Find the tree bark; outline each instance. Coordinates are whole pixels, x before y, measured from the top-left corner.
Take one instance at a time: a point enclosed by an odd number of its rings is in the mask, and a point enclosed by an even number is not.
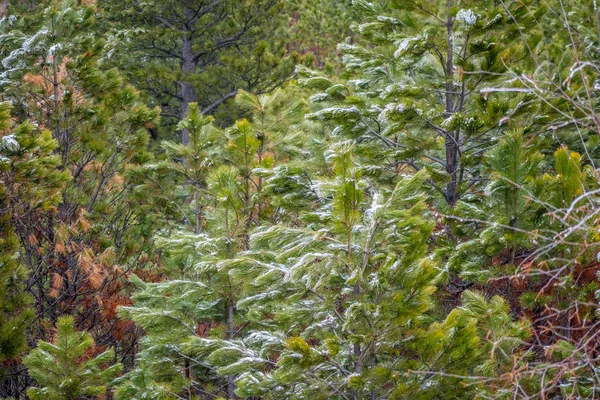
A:
[[[180,83],[182,95],[181,115],[182,119],[187,117],[189,104],[195,101],[195,89],[193,85],[190,81],[190,74],[194,73],[195,67],[193,48],[193,40],[190,33],[185,29],[183,35],[182,58],[182,71],[184,76]],[[182,132],[182,144],[187,145],[189,144],[190,136],[188,131],[184,129]]]
[[[455,132],[446,131],[445,145],[446,151],[446,171],[450,177],[450,181],[447,185],[446,190],[446,202],[452,208],[458,199],[458,190],[457,173],[459,162],[459,150],[458,146],[460,130]],[[446,117],[449,118],[454,112],[454,83],[453,79],[454,73],[454,46],[453,27],[454,19],[450,13],[453,4],[453,0],[447,0],[448,17],[446,26],[447,30],[447,46],[446,67],[445,108]]]
[[[234,306],[232,301],[228,301],[227,308],[227,335],[229,340],[233,339],[235,335],[234,318]],[[232,375],[227,375],[227,393],[228,399],[236,399],[235,390],[235,385],[234,380],[236,378]]]

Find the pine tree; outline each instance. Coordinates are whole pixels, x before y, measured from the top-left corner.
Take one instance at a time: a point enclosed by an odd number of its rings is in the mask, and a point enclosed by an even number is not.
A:
[[[33,387],[27,390],[27,395],[33,400],[73,400],[99,396],[106,392],[108,386],[119,372],[121,367],[118,363],[106,368],[105,366],[114,360],[114,351],[108,350],[95,356],[88,353],[95,347],[94,341],[88,333],[76,331],[73,317],[59,317],[55,339],[51,343],[42,341],[38,342],[37,347],[23,360],[30,374],[36,381],[40,387]]]
[[[523,128],[527,137],[535,138],[543,152],[549,155],[561,146],[566,146],[582,155],[587,162],[598,163],[598,133],[600,129],[595,117],[598,92],[593,87],[598,78],[598,55],[600,40],[598,33],[599,10],[594,2],[580,1],[565,2],[552,0],[544,2],[524,1],[517,12],[509,15],[514,24],[520,27],[520,46],[527,50],[527,56],[518,63],[509,67],[500,84],[489,87],[490,91],[518,94],[524,99],[509,110],[509,116]],[[529,29],[521,29],[529,24]]]
[[[124,83],[117,70],[107,68],[104,62],[105,42],[92,31],[96,7],[75,1],[53,2],[30,14],[7,18],[1,27],[0,48],[4,61],[0,68],[2,96],[13,104],[15,122],[31,120],[31,124],[52,132],[44,137],[45,154],[55,154],[44,161],[48,164],[47,175],[37,176],[39,172],[23,176],[19,186],[22,197],[13,196],[9,211],[13,215],[12,226],[21,243],[20,258],[29,272],[26,287],[35,300],[36,320],[27,330],[31,340],[46,339],[58,317],[64,314],[75,315],[79,328],[92,330],[99,345],[114,345],[121,358],[131,357],[135,335],[132,324],[115,318],[117,306],[131,302],[124,292],[126,271],[144,265],[150,240],[158,225],[143,208],[148,204],[148,192],[140,192],[139,179],[129,170],[151,160],[152,156],[147,150],[149,136],[147,130],[157,124],[159,111],[141,104],[138,91]],[[66,184],[47,195],[45,202],[56,207],[42,206],[26,200],[61,181]],[[49,143],[58,143],[58,148],[50,147]],[[16,373],[12,379],[23,379]]]
[[[181,130],[187,130],[190,136],[190,144],[184,145],[169,141],[162,141],[161,146],[164,150],[166,159],[154,164],[141,166],[141,173],[152,173],[153,178],[156,182],[166,175],[174,176],[170,185],[162,189],[162,194],[169,196],[169,191],[177,191],[177,186],[183,189],[171,201],[176,203],[189,230],[198,235],[203,229],[203,210],[206,206],[205,202],[206,192],[206,177],[218,154],[215,150],[222,141],[212,124],[213,118],[202,114],[196,102],[189,105],[188,117],[181,121],[177,128]]]
[[[148,284],[132,277],[138,289],[133,297],[136,305],[122,308],[122,315],[133,320],[147,331],[138,358],[139,367],[128,373],[117,390],[118,398],[139,398],[149,391],[158,390],[167,398],[173,393],[226,393],[231,399],[234,395],[233,374],[220,379],[206,359],[207,354],[196,348],[195,341],[232,339],[245,333],[244,329],[250,322],[245,315],[238,312],[236,305],[245,290],[246,281],[233,278],[229,265],[248,248],[248,235],[252,228],[285,212],[275,210],[263,190],[263,178],[256,171],[266,174],[281,160],[301,152],[298,142],[303,142],[299,134],[290,134],[293,124],[301,115],[298,111],[302,105],[281,90],[269,95],[258,96],[242,91],[237,98],[240,106],[248,110],[254,122],[244,119],[224,131],[219,131],[211,125],[212,118],[203,116],[195,103],[190,105],[188,116],[179,125],[180,129],[187,129],[190,135],[189,145],[164,142],[166,153],[171,159],[147,168],[155,173],[163,168],[179,177],[174,180],[185,193],[180,207],[187,223],[164,231],[156,239],[156,243],[162,250],[167,281]]]
[[[31,301],[24,289],[24,282],[26,278],[26,270],[16,257],[19,247],[18,238],[15,234],[10,224],[11,216],[3,212],[0,216],[1,235],[0,240],[0,347],[0,366],[8,359],[19,355],[24,349],[26,342],[25,330],[33,315],[32,310],[27,308]],[[3,174],[10,160],[7,153],[14,153],[21,149],[14,136],[2,136],[0,167]],[[4,131],[10,127],[10,106],[3,102],[0,106],[0,130]],[[0,189],[1,210],[6,210],[6,187],[4,182]],[[0,371],[0,379],[4,378],[4,367]]]
[[[451,268],[460,271],[469,279],[479,280],[491,292],[505,294],[515,315],[529,317],[534,335],[525,348],[529,350],[515,359],[515,368],[522,370],[520,379],[505,382],[501,392],[504,396],[580,398],[593,398],[598,381],[589,368],[595,357],[587,350],[594,340],[597,308],[596,277],[597,252],[594,245],[596,233],[588,218],[596,212],[596,175],[598,132],[595,116],[597,103],[592,85],[597,78],[598,11],[591,2],[542,2],[522,2],[519,11],[509,15],[519,30],[521,45],[529,54],[522,61],[509,67],[504,79],[490,91],[517,94],[523,99],[508,114],[513,122],[524,127],[522,136],[504,141],[486,157],[492,169],[486,197],[463,208],[465,219],[463,229],[474,229],[465,236],[472,238],[450,257]]]
[[[26,308],[32,301],[24,289],[24,282],[27,276],[25,268],[14,258],[19,249],[18,239],[7,222],[7,216],[3,215],[0,224],[3,233],[0,239],[0,278],[2,282],[0,286],[0,338],[0,365],[13,357],[20,355],[26,344],[25,330],[33,317],[32,309]],[[0,379],[4,379],[4,367],[0,371]],[[4,201],[4,192],[0,196]]]
[[[586,348],[594,341],[597,281],[594,273],[597,260],[597,250],[594,245],[590,246],[597,234],[586,221],[595,211],[597,180],[591,167],[582,165],[580,155],[565,148],[558,149],[552,158],[544,158],[534,140],[525,143],[521,132],[513,132],[501,140],[497,148],[489,152],[486,158],[489,166],[491,180],[486,190],[487,195],[481,203],[467,202],[457,204],[457,208],[463,212],[463,229],[473,229],[468,235],[472,238],[460,246],[450,258],[448,268],[461,274],[466,279],[485,285],[487,291],[504,294],[511,306],[512,313],[531,319],[532,336],[515,355],[515,367],[523,371],[518,380],[503,381],[499,372],[496,396],[514,396],[515,391],[528,396],[541,396],[550,393],[566,397],[593,397],[593,387],[597,381],[590,374],[587,364],[592,356]],[[578,374],[567,377],[562,375],[568,359],[572,359]]]
[[[0,143],[0,197],[1,210],[0,217],[1,233],[0,240],[0,396],[19,395],[15,393],[23,384],[23,380],[4,381],[6,371],[14,377],[14,372],[21,369],[18,362],[27,343],[26,333],[33,320],[32,298],[25,289],[28,272],[23,260],[32,255],[21,244],[14,226],[29,212],[53,212],[61,200],[60,192],[68,179],[68,175],[56,169],[60,164],[60,158],[53,153],[58,144],[47,130],[41,130],[28,121],[16,126],[11,123],[10,107],[9,103],[0,103],[0,131],[2,135]],[[35,243],[36,239],[32,236],[31,242]]]
[[[426,257],[427,244],[433,225],[424,214],[427,208],[420,190],[427,176],[423,172],[401,180],[393,191],[376,190],[362,176],[362,168],[352,159],[353,143],[341,142],[326,153],[333,176],[315,183],[321,199],[321,208],[303,216],[306,228],[275,226],[261,228],[251,236],[252,251],[229,262],[231,276],[250,285],[245,296],[237,304],[238,311],[244,310],[254,327],[244,339],[212,340],[194,340],[192,344],[221,375],[239,374],[236,393],[242,397],[283,398],[428,398],[451,395],[460,398],[474,393],[476,385],[466,385],[457,392],[459,376],[472,374],[485,359],[492,345],[480,345],[476,312],[455,309],[444,321],[436,322],[433,296],[438,273],[431,260]],[[506,323],[506,336],[520,344],[502,299],[494,299],[502,306],[493,317]]]
[[[495,82],[506,69],[505,65],[516,61],[524,54],[512,45],[518,34],[511,26],[511,21],[504,8],[494,2],[396,1],[383,8],[365,1],[356,1],[354,6],[361,12],[364,22],[354,26],[364,45],[340,44],[338,48],[344,55],[344,65],[350,79],[345,83],[337,83],[315,72],[300,70],[302,84],[321,89],[322,93],[312,96],[313,103],[322,103],[310,117],[315,119],[330,122],[335,134],[358,140],[358,154],[369,159],[375,173],[386,175],[424,169],[429,170],[431,186],[451,208],[460,197],[482,181],[479,169],[481,155],[493,144],[508,122],[506,113],[515,98],[511,99],[504,95],[481,96],[480,91]]]
[[[233,382],[229,378],[221,391],[222,381],[216,377],[202,359],[194,356],[187,346],[191,338],[209,335],[235,336],[235,304],[239,289],[219,267],[219,262],[233,257],[243,248],[250,218],[248,214],[249,188],[248,177],[241,177],[242,167],[222,166],[209,169],[213,162],[207,156],[221,143],[211,123],[212,118],[202,116],[197,104],[191,104],[188,116],[178,125],[190,133],[190,145],[167,143],[169,147],[182,157],[179,162],[169,162],[170,166],[187,180],[195,222],[170,232],[166,232],[157,238],[157,245],[162,249],[171,280],[157,283],[145,283],[133,277],[137,290],[133,297],[136,306],[122,308],[122,315],[133,320],[145,329],[147,335],[142,342],[142,350],[138,356],[139,367],[129,373],[117,392],[117,398],[143,398],[147,390],[154,390],[159,386],[166,399],[173,393],[187,392],[191,394],[206,392],[217,394],[223,392],[233,397]],[[233,129],[237,134],[229,146],[235,154],[239,149],[247,159],[250,151],[258,150],[257,139],[249,136],[248,121],[242,121]],[[201,184],[204,197],[199,198]],[[156,363],[157,358],[165,361]]]
[[[403,0],[383,1],[177,0],[54,0],[47,2],[0,0],[0,398],[67,399],[112,398],[122,399],[241,398],[271,399],[596,398],[600,381],[597,372],[600,322],[599,173],[598,65],[600,13],[594,2],[579,0]],[[300,59],[293,51],[315,55],[315,71],[297,67],[298,82],[282,83],[292,77],[290,65]],[[149,141],[174,134],[175,120],[183,141]],[[147,108],[145,101],[163,107],[162,126],[158,108]]]
[[[221,105],[233,99],[240,89],[260,93],[270,92],[292,76],[294,64],[299,60],[295,54],[286,55],[283,41],[286,11],[284,2],[278,0],[250,1],[231,0],[212,2],[202,0],[174,1],[154,0],[144,2],[103,0],[98,3],[105,11],[115,27],[115,36],[126,40],[117,40],[118,46],[114,47],[113,61],[128,73],[129,80],[147,93],[154,102],[162,107],[167,121],[177,121],[187,116],[188,104],[196,101],[204,114],[214,114]],[[227,106],[217,118],[227,126],[235,121],[235,106]],[[183,129],[181,143],[188,145],[189,133]]]
[[[452,254],[449,261],[449,267],[452,271],[457,272],[468,281],[484,282],[491,277],[513,273],[515,264],[522,253],[532,246],[528,233],[540,225],[540,206],[528,199],[541,170],[542,155],[535,146],[526,144],[521,131],[512,131],[507,134],[494,149],[487,152],[484,159],[489,169],[486,175],[492,178],[485,190],[486,196],[480,200],[460,202],[457,207],[460,216],[468,222],[459,228],[464,230],[463,236],[471,238]],[[482,267],[494,257],[500,257],[503,261],[497,263],[503,266],[499,269]],[[476,226],[468,221],[480,221]],[[484,224],[481,229],[477,231],[478,224]],[[508,298],[513,297],[508,292]]]

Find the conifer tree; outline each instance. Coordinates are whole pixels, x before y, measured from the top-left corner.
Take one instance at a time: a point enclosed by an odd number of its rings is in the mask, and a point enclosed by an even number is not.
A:
[[[517,12],[508,14],[514,25],[519,26],[520,46],[527,50],[527,55],[519,63],[509,66],[503,79],[485,90],[489,92],[509,93],[524,99],[509,110],[510,118],[524,128],[527,137],[535,138],[543,152],[549,155],[563,145],[580,153],[586,162],[599,163],[598,144],[600,128],[596,119],[597,93],[593,86],[598,77],[598,55],[600,39],[598,35],[598,23],[600,12],[594,2],[580,1],[565,2],[561,1],[524,1]],[[528,25],[529,29],[521,28]]]
[[[287,125],[300,117],[297,111],[301,104],[280,90],[270,95],[257,96],[243,91],[238,96],[239,104],[250,111],[254,122],[243,119],[225,131],[218,131],[211,124],[212,118],[203,116],[195,103],[190,105],[188,116],[178,125],[190,133],[190,145],[165,142],[164,147],[171,160],[147,167],[155,172],[163,167],[181,177],[178,182],[183,186],[187,201],[180,206],[191,223],[166,230],[157,237],[156,243],[162,250],[167,281],[148,284],[132,276],[137,289],[133,297],[136,305],[122,308],[122,315],[133,320],[147,331],[138,358],[138,367],[126,375],[116,393],[118,398],[140,398],[151,390],[158,390],[166,398],[176,393],[200,394],[204,392],[234,396],[234,376],[218,377],[213,366],[206,361],[207,353],[196,350],[195,341],[231,339],[245,333],[244,329],[250,322],[245,315],[239,313],[236,305],[245,290],[246,282],[232,276],[229,264],[248,248],[248,237],[250,230],[276,212],[262,192],[262,177],[255,174],[255,170],[265,171],[273,168],[277,160],[298,152],[299,135],[289,135],[292,125]]]
[[[94,341],[88,333],[76,331],[73,317],[65,316],[58,319],[56,335],[51,343],[42,341],[38,342],[37,347],[23,360],[30,374],[36,381],[39,387],[32,387],[27,390],[27,395],[33,400],[73,400],[96,397],[105,393],[108,386],[119,372],[121,367],[119,363],[106,368],[114,360],[114,351],[108,350],[93,357],[88,352],[94,348]]]
[[[196,103],[190,103],[188,117],[181,121],[178,126],[180,130],[186,129],[190,135],[190,143],[185,145],[169,141],[162,141],[161,146],[164,151],[165,159],[156,163],[140,166],[137,172],[141,174],[148,174],[152,176],[152,181],[159,183],[160,194],[164,196],[178,208],[178,214],[186,224],[188,230],[198,234],[203,230],[203,210],[206,205],[206,178],[215,158],[219,156],[217,150],[222,141],[212,124],[213,118],[209,116],[204,116]],[[162,183],[164,177],[170,177],[171,181]],[[175,192],[174,196],[169,192]]]
[[[3,211],[0,217],[1,234],[0,239],[0,349],[0,367],[9,359],[19,355],[24,349],[26,342],[25,330],[33,315],[32,310],[27,308],[31,300],[24,290],[24,282],[27,276],[26,270],[17,257],[19,246],[18,238],[15,234],[10,223],[11,215]],[[0,156],[0,171],[4,174],[7,166],[10,162],[9,153],[20,151],[20,146],[13,135],[2,136]],[[10,127],[10,106],[3,102],[0,106],[0,130],[5,131]],[[1,210],[7,210],[6,183],[3,184],[0,189]],[[0,379],[4,379],[5,367],[0,369]]]
[[[0,0],[0,398],[67,399],[113,398],[170,400],[216,398],[289,399],[464,399],[597,398],[599,386],[600,268],[599,86],[600,12],[594,2],[579,0],[394,0],[390,1],[170,0],[51,0]],[[317,72],[298,66],[299,82],[276,87],[291,77],[290,64],[301,59],[292,52],[315,53]],[[174,134],[174,120],[183,140],[152,143],[148,138]],[[149,109],[144,101],[163,107],[164,124],[159,126],[159,108]]]
[[[506,115],[512,100],[504,96],[481,96],[480,91],[497,80],[506,67],[524,54],[512,45],[516,35],[505,9],[495,2],[418,1],[394,1],[384,8],[366,1],[358,1],[353,4],[362,14],[362,22],[354,26],[364,45],[340,44],[338,48],[344,55],[344,64],[350,79],[342,85],[314,72],[301,70],[301,84],[321,89],[322,93],[312,96],[313,103],[324,103],[310,116],[315,119],[330,122],[336,133],[358,141],[358,154],[371,160],[374,173],[385,174],[428,169],[430,176],[430,183],[443,198],[444,203],[452,207],[460,197],[481,182],[479,167],[482,153],[493,144],[507,122]]]
[[[27,275],[24,267],[15,256],[19,250],[18,238],[7,221],[8,216],[3,215],[0,224],[3,233],[0,239],[0,255],[1,261],[0,278],[2,282],[0,286],[0,335],[0,366],[13,357],[20,355],[25,346],[26,340],[25,331],[33,316],[32,310],[26,307],[32,302],[24,289],[24,282]],[[4,379],[4,367],[0,371],[0,379]],[[4,204],[4,191],[0,195]]]
[[[271,94],[255,95],[242,90],[236,98],[237,104],[248,112],[248,120],[238,121],[235,129],[230,130],[228,146],[229,150],[224,161],[241,169],[244,177],[244,206],[250,216],[250,225],[255,226],[261,225],[263,219],[271,220],[282,217],[287,210],[276,207],[268,196],[265,178],[286,161],[292,159],[303,161],[312,157],[314,153],[320,151],[311,144],[311,134],[303,123],[306,110],[304,102],[295,98],[303,95],[293,87],[275,89]]]
[[[198,103],[203,113],[214,114],[222,104],[235,97],[240,89],[260,93],[270,92],[287,80],[293,74],[293,66],[299,59],[293,54],[287,56],[283,42],[287,11],[281,0],[253,1],[228,0],[218,1],[195,0],[177,1],[154,0],[142,2],[135,0],[120,1],[103,0],[98,3],[105,11],[115,27],[118,46],[114,47],[113,61],[128,73],[130,81],[150,95],[152,100],[163,109],[166,121],[178,121],[187,116],[188,104],[194,102]],[[235,121],[235,108],[230,106],[220,114],[219,120],[229,125]],[[181,144],[189,144],[189,133],[183,129]]]
[[[241,397],[282,398],[378,398],[439,397],[451,392],[457,399],[475,393],[476,385],[466,385],[457,393],[459,377],[478,372],[485,374],[490,371],[485,360],[496,339],[489,344],[480,343],[478,328],[487,333],[485,324],[478,325],[478,318],[486,316],[491,325],[505,323],[505,331],[497,331],[504,341],[510,342],[509,353],[520,343],[519,328],[511,323],[504,302],[499,298],[493,300],[499,305],[494,316],[480,311],[489,307],[484,299],[471,301],[481,307],[454,311],[443,321],[435,322],[435,304],[432,297],[438,273],[430,259],[426,258],[427,242],[433,225],[424,214],[426,207],[420,188],[426,178],[425,172],[402,179],[393,191],[374,189],[362,176],[362,169],[352,158],[352,142],[341,142],[326,153],[333,176],[315,183],[321,199],[321,208],[303,216],[306,228],[292,228],[279,225],[261,228],[251,236],[252,251],[225,263],[234,279],[248,283],[247,294],[237,302],[237,308],[245,312],[252,328],[245,338],[201,340],[196,339],[189,344],[193,350],[206,355],[206,360],[221,375],[239,374],[236,393]]]
[[[50,137],[44,137],[45,154],[54,153],[54,157],[47,157],[48,175],[38,178],[36,174],[24,175],[20,186],[23,197],[13,196],[9,211],[14,217],[11,223],[22,247],[20,258],[29,272],[26,288],[33,297],[37,317],[28,332],[31,340],[47,339],[53,325],[62,314],[76,315],[77,327],[92,330],[99,346],[113,345],[120,357],[129,358],[136,338],[132,324],[115,318],[117,305],[129,303],[129,299],[123,292],[126,270],[140,267],[147,254],[149,240],[157,225],[143,209],[149,201],[148,193],[142,193],[130,168],[150,161],[153,157],[147,151],[148,129],[157,123],[159,110],[146,107],[139,100],[139,94],[134,88],[124,83],[117,70],[107,68],[102,61],[106,43],[92,31],[96,10],[93,5],[72,1],[49,2],[42,10],[25,15],[7,17],[1,27],[0,44],[3,61],[0,71],[3,98],[12,101],[16,123],[32,120],[31,124],[50,131]],[[41,207],[25,200],[48,187],[60,183],[67,182],[44,201],[54,206]],[[20,373],[10,379],[21,379]],[[51,147],[49,143],[57,143],[58,147]]]
[[[522,137],[510,138],[488,154],[490,182],[484,199],[459,206],[465,213],[463,229],[474,229],[464,236],[472,238],[450,257],[450,267],[463,273],[467,279],[479,280],[488,291],[505,294],[514,314],[527,317],[532,321],[533,337],[526,347],[529,351],[516,358],[515,368],[522,370],[520,379],[505,382],[501,391],[505,396],[530,397],[593,398],[598,381],[589,368],[594,362],[588,346],[595,342],[597,304],[595,271],[597,259],[595,224],[588,222],[596,212],[596,176],[598,132],[595,115],[597,111],[596,91],[590,89],[597,78],[598,9],[591,3],[550,1],[542,2],[522,2],[519,12],[508,15],[519,30],[521,45],[529,56],[508,69],[505,79],[489,90],[519,95],[523,100],[509,110],[510,119],[524,127]],[[521,28],[530,22],[528,30]]]
[[[534,182],[539,176],[543,157],[534,146],[526,144],[521,131],[508,132],[495,148],[486,153],[485,158],[489,171],[486,175],[491,176],[491,181],[485,189],[486,197],[482,200],[460,202],[457,207],[460,216],[467,220],[478,220],[485,224],[480,231],[473,232],[474,225],[466,224],[460,228],[464,230],[464,236],[471,238],[452,254],[449,263],[450,269],[460,274],[468,281],[484,282],[497,274],[511,274],[516,261],[524,250],[531,247],[529,232],[540,225],[540,207],[526,197],[535,186]],[[490,258],[502,256],[506,263],[500,271],[483,267]],[[474,232],[477,238],[473,237]]]
[[[543,157],[534,141],[524,142],[522,132],[513,132],[501,140],[497,148],[489,152],[486,158],[490,169],[491,180],[486,190],[487,195],[481,203],[463,202],[456,206],[462,213],[463,229],[472,229],[469,240],[460,246],[450,258],[448,268],[461,274],[464,278],[484,285],[487,291],[504,294],[511,306],[512,313],[530,318],[533,335],[516,355],[514,368],[520,368],[522,375],[517,380],[505,381],[498,374],[497,396],[541,396],[552,393],[566,397],[593,397],[593,387],[597,381],[590,374],[589,365],[591,354],[585,349],[594,341],[597,306],[596,292],[598,285],[593,273],[597,259],[596,245],[590,245],[597,234],[586,221],[597,212],[595,196],[597,181],[591,167],[582,165],[580,155],[565,148],[559,148],[551,159]],[[575,375],[562,376],[569,358],[578,371]]]
[[[54,211],[61,200],[60,191],[68,179],[68,175],[56,169],[60,164],[60,158],[52,152],[58,147],[49,131],[41,130],[28,121],[16,126],[11,123],[10,107],[9,103],[0,103],[0,131],[2,135],[0,143],[0,226],[2,227],[0,237],[0,396],[6,397],[18,394],[26,382],[16,379],[4,380],[9,372],[13,377],[20,368],[18,361],[27,343],[27,330],[33,321],[34,311],[30,306],[33,299],[25,289],[28,273],[24,259],[31,256],[22,246],[14,227],[30,212]]]

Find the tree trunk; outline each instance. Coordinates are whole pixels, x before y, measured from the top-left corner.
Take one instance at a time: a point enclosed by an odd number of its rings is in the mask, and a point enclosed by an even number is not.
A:
[[[458,199],[458,189],[457,172],[459,164],[459,141],[460,129],[455,132],[446,131],[445,145],[446,149],[446,171],[449,175],[451,181],[447,184],[446,191],[446,202],[452,208]],[[453,26],[454,20],[450,12],[453,5],[453,0],[447,0],[447,12],[449,13],[447,21],[447,50],[446,67],[445,108],[445,114],[448,119],[454,112],[454,83],[453,79],[454,73],[454,49]]]
[[[355,358],[354,371],[355,374],[362,374],[363,367],[361,343],[353,343],[353,353]],[[360,287],[358,281],[353,288],[353,293],[356,301],[359,301],[360,293]],[[362,391],[354,391],[353,394],[354,399],[358,400],[363,398],[363,394]]]
[[[184,31],[183,39],[182,54],[183,61],[182,66],[183,78],[180,83],[182,94],[181,117],[183,118],[187,117],[189,103],[195,102],[195,89],[192,83],[191,84],[189,75],[193,73],[195,69],[193,50],[193,40],[190,34],[186,31]],[[187,145],[189,144],[190,136],[188,131],[184,129],[182,132],[182,144]]]
[[[228,300],[227,309],[227,335],[229,340],[233,339],[235,335],[234,320],[234,307],[232,302]],[[236,399],[235,390],[234,376],[229,374],[227,377],[227,393],[228,399]]]

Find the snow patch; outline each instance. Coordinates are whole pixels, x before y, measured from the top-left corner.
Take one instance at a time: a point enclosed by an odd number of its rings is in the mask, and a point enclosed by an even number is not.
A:
[[[459,10],[456,16],[456,20],[470,27],[475,25],[477,21],[477,17],[474,12],[470,9],[463,9]]]

